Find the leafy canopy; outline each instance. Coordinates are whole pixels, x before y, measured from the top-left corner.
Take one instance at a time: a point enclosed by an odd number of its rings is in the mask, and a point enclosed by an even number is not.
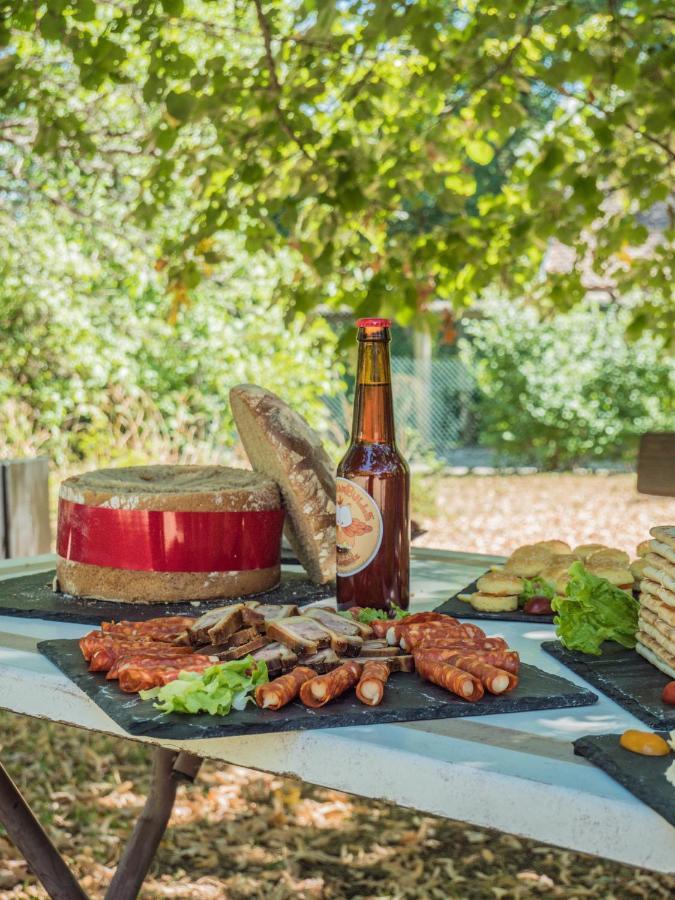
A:
[[[432,0],[260,0],[209,2],[197,0],[49,0],[40,4],[8,0],[0,35],[0,141],[20,194],[38,190],[78,215],[91,215],[92,199],[114,195],[125,214],[93,226],[160,235],[160,267],[176,306],[226,259],[232,234],[242,235],[248,252],[290,250],[294,308],[307,311],[320,303],[349,303],[357,313],[380,311],[410,324],[433,294],[465,306],[492,286],[504,296],[526,297],[567,309],[582,296],[582,261],[587,259],[617,296],[638,287],[643,301],[633,309],[632,329],[668,327],[672,322],[669,247],[672,237],[672,68],[672,5],[666,0],[540,0],[491,2]],[[574,248],[577,262],[567,272],[541,277],[542,263],[553,236]],[[649,237],[643,218],[660,203],[666,221],[647,252],[639,252]]]

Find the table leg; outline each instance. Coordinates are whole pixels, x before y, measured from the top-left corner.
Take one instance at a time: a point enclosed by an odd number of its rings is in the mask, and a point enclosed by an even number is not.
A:
[[[86,900],[87,896],[79,884],[4,768],[0,762],[0,821],[5,828],[10,839],[23,855],[32,871],[39,879],[53,900]]]
[[[144,809],[126,846],[105,896],[107,900],[132,900],[136,898],[165,831],[173,808],[179,780],[194,780],[203,761],[200,757],[184,752],[176,752],[157,747],[155,752],[151,785]]]

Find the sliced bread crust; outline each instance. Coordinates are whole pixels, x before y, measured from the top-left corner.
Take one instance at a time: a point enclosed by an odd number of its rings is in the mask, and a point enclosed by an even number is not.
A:
[[[334,468],[318,436],[301,417],[274,393],[254,385],[238,385],[230,390],[230,402],[236,425],[244,447],[254,470],[271,478],[279,485],[287,511],[285,534],[310,578],[317,583],[327,583],[335,578],[335,485]]]

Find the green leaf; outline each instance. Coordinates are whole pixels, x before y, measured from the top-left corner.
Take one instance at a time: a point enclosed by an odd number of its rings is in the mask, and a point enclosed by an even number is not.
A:
[[[479,140],[469,140],[465,147],[465,152],[470,159],[479,165],[486,166],[490,164],[494,157],[494,150],[492,146],[485,141]]]
[[[167,110],[172,117],[180,122],[184,122],[188,120],[194,107],[194,97],[189,93],[179,93],[175,91],[171,91],[167,96],[165,102]]]

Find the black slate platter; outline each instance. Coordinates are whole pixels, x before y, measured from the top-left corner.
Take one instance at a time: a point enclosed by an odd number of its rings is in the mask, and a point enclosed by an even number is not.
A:
[[[367,707],[360,703],[352,692],[321,709],[311,710],[296,701],[278,712],[260,710],[251,705],[244,710],[221,718],[203,715],[159,714],[151,700],[143,701],[136,695],[122,693],[114,681],[106,681],[104,675],[88,672],[76,640],[52,640],[39,643],[37,649],[47,657],[119,725],[131,734],[162,737],[179,740],[336,727],[494,714],[544,709],[586,706],[597,702],[596,695],[564,679],[526,665],[522,665],[519,687],[510,694],[499,697],[487,695],[478,703],[467,703],[411,674],[395,673],[388,683],[383,703],[377,707]]]
[[[566,649],[559,641],[550,641],[541,644],[544,650],[601,691],[653,729],[675,729],[675,708],[664,703],[661,699],[663,688],[671,680],[633,650],[624,648],[613,642],[607,642],[602,646],[603,653],[598,657]]]
[[[550,625],[553,621],[553,615],[534,615],[526,613],[521,610],[510,612],[485,612],[474,610],[469,603],[458,599],[459,594],[471,594],[478,590],[476,580],[468,585],[436,609],[436,611],[459,618],[465,618],[479,620],[491,620],[521,622],[536,622]]]
[[[670,785],[665,778],[665,772],[673,762],[673,755],[658,757],[643,756],[624,749],[619,743],[620,734],[603,734],[583,737],[574,741],[574,750],[576,754],[584,757],[600,768],[639,799],[660,814],[666,821],[675,827],[675,786]],[[668,734],[662,733],[662,737],[666,738]]]
[[[187,601],[170,603],[130,604],[81,599],[52,591],[52,582],[56,572],[52,571],[0,581],[0,615],[74,622],[96,625],[112,619],[142,620],[169,615],[199,615],[208,609],[236,602],[235,598],[228,600],[203,601],[197,604]],[[302,573],[282,571],[281,583],[277,589],[256,595],[256,599],[270,603],[303,605],[325,599],[334,595],[334,585],[316,586]]]

